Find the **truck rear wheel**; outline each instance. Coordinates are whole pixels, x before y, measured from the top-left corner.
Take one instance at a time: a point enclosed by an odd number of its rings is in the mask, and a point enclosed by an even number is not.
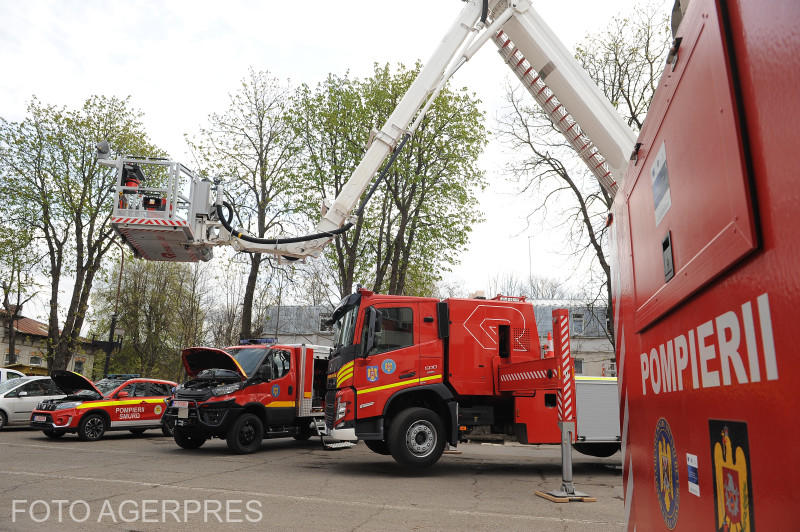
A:
[[[228,431],[226,441],[230,450],[238,454],[246,454],[254,452],[261,447],[264,432],[263,429],[263,424],[260,418],[254,414],[250,413],[244,413],[236,419]]]
[[[302,424],[297,427],[297,432],[293,436],[294,439],[298,441],[304,441],[309,439],[312,433],[311,425],[308,421],[304,423],[300,423]]]
[[[369,449],[375,453],[382,455],[391,455],[387,442],[380,440],[364,440],[364,442],[368,449]]]
[[[173,438],[177,445],[184,449],[196,449],[202,446],[205,442],[206,438],[198,434],[182,430],[176,427],[173,433]]]
[[[596,457],[610,457],[618,451],[620,450],[620,444],[617,442],[599,442],[593,443],[581,442],[577,442],[572,445],[577,451],[585,455]]]
[[[441,456],[445,445],[443,425],[439,416],[434,412],[425,408],[414,407],[401,411],[392,422],[390,426],[388,444],[389,450],[393,458],[400,464],[413,469],[420,469],[429,467],[436,463]]]

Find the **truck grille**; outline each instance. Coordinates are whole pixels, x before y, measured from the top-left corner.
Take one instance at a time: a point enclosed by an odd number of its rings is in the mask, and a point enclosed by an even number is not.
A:
[[[210,389],[207,388],[198,390],[184,389],[176,391],[175,399],[182,400],[201,401],[205,401],[211,397],[211,393]]]
[[[333,425],[335,418],[335,401],[336,391],[330,391],[326,393],[325,400],[325,421],[326,425],[329,429],[333,427]]]

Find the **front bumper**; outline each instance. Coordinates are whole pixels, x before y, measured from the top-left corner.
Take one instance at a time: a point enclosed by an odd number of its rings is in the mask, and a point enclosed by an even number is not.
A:
[[[232,400],[226,401],[205,402],[187,401],[188,405],[185,412],[173,404],[182,400],[175,400],[167,407],[162,420],[170,429],[180,429],[212,436],[225,436],[229,427],[243,408]]]
[[[31,415],[30,422],[30,427],[42,430],[60,430],[73,431],[77,428],[71,427],[73,420],[77,421],[77,418],[74,414],[74,412],[68,411],[65,413],[55,413],[59,411],[38,411],[34,410]]]
[[[342,441],[357,441],[358,439],[356,436],[355,428],[337,428],[330,430],[329,436],[334,439]]]

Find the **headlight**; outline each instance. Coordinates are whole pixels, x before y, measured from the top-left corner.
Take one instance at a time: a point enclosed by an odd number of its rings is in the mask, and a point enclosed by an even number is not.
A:
[[[234,392],[240,389],[242,384],[241,382],[237,383],[219,386],[212,388],[212,395],[217,396],[226,395]]]
[[[72,401],[74,402],[69,402],[61,403],[56,406],[55,410],[59,410],[75,408],[83,403],[80,401]]]
[[[342,401],[337,403],[337,406],[336,421],[338,421],[346,416],[347,408],[348,403],[344,401]]]

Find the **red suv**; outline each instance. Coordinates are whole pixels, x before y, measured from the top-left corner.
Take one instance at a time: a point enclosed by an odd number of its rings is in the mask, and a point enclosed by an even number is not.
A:
[[[101,439],[107,430],[128,430],[135,434],[140,434],[149,429],[161,429],[165,435],[171,435],[161,421],[167,401],[177,383],[163,380],[140,378],[136,375],[110,375],[94,384],[80,374],[58,370],[51,373],[52,380],[68,397],[41,401],[31,415],[30,422],[31,427],[42,429],[45,435],[51,438],[58,438],[69,432],[76,432],[82,441],[95,441]]]

